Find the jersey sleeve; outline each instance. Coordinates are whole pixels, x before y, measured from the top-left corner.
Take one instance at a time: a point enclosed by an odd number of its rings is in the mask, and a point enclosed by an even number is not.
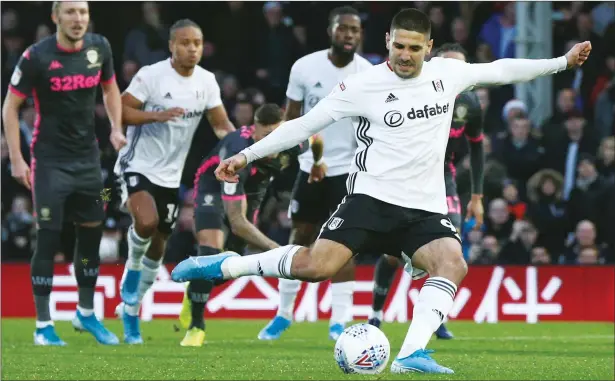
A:
[[[129,93],[141,102],[145,103],[149,100],[152,95],[150,88],[151,74],[151,69],[148,65],[139,70],[132,80],[125,92]]]
[[[566,69],[567,65],[567,59],[563,56],[558,58],[548,59],[501,59],[489,63],[471,64],[458,60],[448,59],[443,70],[457,78],[458,92],[480,85],[499,85],[510,84],[529,81],[542,76],[555,74]]]
[[[12,74],[9,87],[9,91],[21,98],[27,98],[35,87],[38,80],[40,71],[38,68],[36,60],[31,48],[30,46],[22,55]]]
[[[286,93],[286,97],[294,101],[300,102],[304,100],[304,92],[305,88],[302,82],[300,64],[298,60],[292,67],[290,73],[288,85]]]
[[[101,77],[101,83],[105,84],[109,83],[115,80],[115,75],[112,50],[110,43],[105,37],[102,37],[103,41],[103,46],[102,50],[103,54],[102,70]]]
[[[360,103],[360,96],[359,83],[349,78],[335,86],[331,93],[317,104],[310,112],[318,111],[318,113],[325,113],[331,117],[335,121],[348,117],[362,116],[362,113]]]
[[[209,110],[217,107],[223,104],[221,97],[221,90],[213,74],[208,80],[207,87],[209,90],[209,98],[207,102],[206,109]]]

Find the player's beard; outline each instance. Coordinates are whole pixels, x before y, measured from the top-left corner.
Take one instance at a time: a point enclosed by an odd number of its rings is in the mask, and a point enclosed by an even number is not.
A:
[[[356,44],[350,51],[348,51],[343,48],[343,44],[340,44],[332,43],[332,46],[331,46],[333,54],[342,58],[349,60],[353,57],[357,49],[357,48]]]
[[[70,34],[65,31],[61,29],[60,32],[67,40],[74,44],[79,42],[82,40],[83,40],[85,33],[84,33],[78,37],[74,37]]]

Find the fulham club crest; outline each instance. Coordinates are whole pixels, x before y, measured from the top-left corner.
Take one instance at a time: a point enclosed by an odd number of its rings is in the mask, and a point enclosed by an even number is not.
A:
[[[342,218],[335,217],[329,222],[328,227],[329,230],[334,230],[340,227],[344,221]]]
[[[444,88],[442,80],[434,80],[436,81],[432,81],[432,83],[433,87],[436,92],[444,92]]]

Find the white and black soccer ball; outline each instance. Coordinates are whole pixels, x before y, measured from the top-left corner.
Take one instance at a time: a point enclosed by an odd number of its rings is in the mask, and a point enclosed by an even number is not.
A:
[[[387,337],[379,328],[365,323],[360,323],[346,328],[337,340],[334,351],[334,357],[341,370],[345,373],[368,374],[378,374],[382,372],[387,365],[390,357],[390,345]]]

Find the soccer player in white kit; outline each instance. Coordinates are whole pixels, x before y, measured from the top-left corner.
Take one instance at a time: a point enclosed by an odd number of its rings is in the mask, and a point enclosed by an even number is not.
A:
[[[162,260],[167,239],[171,232],[179,211],[178,191],[185,162],[194,134],[203,115],[207,117],[219,138],[234,130],[220,98],[220,89],[212,73],[198,66],[202,56],[203,35],[199,25],[189,20],[180,20],[171,27],[169,44],[172,58],[141,68],[122,97],[124,124],[128,125],[127,134],[128,144],[120,151],[114,170],[122,185],[122,203],[126,205],[134,219],[127,236],[129,251],[121,287],[122,302],[115,311],[123,320],[125,342],[131,344],[142,344],[138,316],[141,300],[156,278]]]
[[[319,134],[324,144],[324,151],[307,152],[299,156],[300,169],[293,190],[289,208],[289,215],[292,221],[290,244],[308,246],[314,242],[320,226],[328,218],[346,195],[346,183],[351,162],[357,147],[351,119],[347,118],[333,123]],[[367,60],[355,53],[361,38],[361,21],[357,10],[348,6],[334,8],[330,13],[328,32],[331,38],[331,48],[312,53],[301,58],[293,65],[286,94],[288,98],[285,117],[286,121],[295,119],[308,112],[336,86],[349,75],[368,69],[373,66]],[[347,265],[331,279],[332,307],[329,329],[329,339],[336,340],[343,331],[346,323],[352,319],[351,312],[353,301],[354,277],[354,263],[350,260]],[[293,311],[296,297],[301,285],[300,280],[280,279],[278,286],[280,294],[280,303],[276,316],[257,336],[262,340],[276,340],[289,327],[293,319]]]
[[[424,62],[433,45],[430,38],[431,26],[427,15],[415,9],[404,9],[394,17],[386,37],[389,60],[366,71],[349,77],[307,114],[300,118],[283,124],[270,135],[238,154],[220,163],[216,172],[221,181],[237,181],[237,172],[250,162],[288,148],[328,126],[331,122],[350,116],[361,139],[348,182],[349,194],[322,228],[319,238],[311,248],[289,245],[248,257],[241,257],[232,251],[209,257],[191,258],[180,263],[171,274],[173,280],[179,282],[194,279],[232,279],[249,275],[268,276],[317,282],[332,277],[357,253],[369,251],[401,255],[406,262],[430,275],[421,290],[413,311],[412,321],[401,349],[391,365],[391,372],[454,373],[451,369],[438,365],[425,348],[434,332],[451,310],[457,288],[467,272],[457,231],[447,216],[444,174],[443,170],[454,102],[459,93],[474,86],[504,84],[526,81],[582,65],[592,49],[589,41],[577,44],[564,56],[552,59],[504,59],[484,64],[469,64],[459,60],[436,57]],[[468,208],[471,215],[482,212],[482,195],[474,194]],[[392,94],[399,102],[385,102]]]

